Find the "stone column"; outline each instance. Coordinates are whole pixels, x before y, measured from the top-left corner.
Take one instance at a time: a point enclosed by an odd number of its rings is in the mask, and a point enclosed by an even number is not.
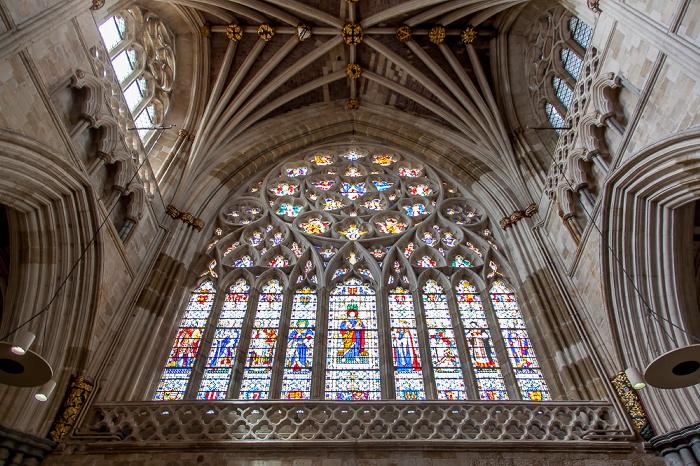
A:
[[[651,443],[655,450],[659,452],[669,466],[689,466],[700,465],[700,421],[698,423],[652,438]]]

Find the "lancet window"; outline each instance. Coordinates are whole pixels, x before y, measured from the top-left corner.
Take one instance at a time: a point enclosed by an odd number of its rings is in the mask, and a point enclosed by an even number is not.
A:
[[[136,7],[132,7],[109,18],[98,27],[108,53],[116,76],[120,84],[125,100],[130,111],[136,128],[151,128],[162,123],[165,115],[170,107],[170,94],[174,83],[175,67],[174,36],[163,22],[154,14]],[[145,144],[155,132],[148,129],[141,129],[137,131]]]
[[[263,400],[268,399],[348,401],[359,400],[550,400],[551,396],[509,278],[507,248],[500,241],[483,206],[465,188],[417,158],[382,147],[363,148],[342,146],[322,149],[285,160],[234,193],[222,209],[211,236],[202,242],[209,256],[185,312],[156,391],[155,399]]]

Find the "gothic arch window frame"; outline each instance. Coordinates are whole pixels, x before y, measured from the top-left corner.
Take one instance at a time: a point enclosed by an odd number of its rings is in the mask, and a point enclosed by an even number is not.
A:
[[[184,398],[208,399],[202,387],[203,374],[226,295],[238,278],[246,277],[251,288],[230,373],[238,375],[237,380],[231,377],[226,388],[226,399],[240,399],[246,360],[250,354],[249,342],[263,280],[278,276],[284,288],[269,385],[270,397],[281,397],[289,349],[293,306],[297,292],[309,287],[317,303],[310,356],[313,361],[309,382],[298,396],[319,400],[331,395],[322,387],[329,370],[330,305],[333,288],[354,277],[373,289],[378,357],[384,367],[378,369],[379,387],[372,399],[400,399],[405,387],[397,385],[392,357],[392,325],[390,320],[389,291],[400,285],[410,293],[416,321],[415,338],[418,343],[426,399],[438,399],[430,345],[417,329],[426,329],[422,287],[429,278],[438,280],[443,290],[451,328],[463,330],[454,336],[465,394],[455,397],[462,399],[501,399],[505,396],[484,396],[477,382],[454,289],[461,277],[477,287],[484,313],[495,317],[486,286],[505,275],[514,277],[500,244],[500,232],[491,230],[490,220],[483,205],[451,178],[412,156],[394,152],[394,161],[385,166],[366,162],[342,160],[342,150],[325,149],[336,159],[335,164],[311,166],[309,154],[297,154],[278,164],[258,181],[259,175],[242,191],[223,204],[216,229],[206,248],[208,257],[197,261],[194,268],[207,268],[196,281],[212,280],[218,291],[202,341],[208,342],[199,351]],[[324,176],[333,176],[338,186],[343,179],[363,179],[369,185],[386,187],[382,179],[396,183],[385,191],[372,190],[337,210],[324,211],[321,194],[341,191],[323,183]],[[507,397],[512,400],[523,399],[507,359],[500,327],[489,325],[491,337],[501,349],[497,359],[505,382]],[[350,241],[341,234],[353,222],[367,223],[367,235]],[[301,226],[315,216],[329,220],[328,225],[306,231]],[[370,203],[364,211],[360,206],[381,192],[387,203]],[[280,208],[281,200],[293,206],[297,198],[304,207],[296,211]],[[406,223],[406,227],[385,226],[390,219]],[[367,152],[366,156],[393,150],[380,147]],[[280,264],[270,259],[278,253],[285,258]],[[433,261],[419,261],[421,254],[432,257]],[[289,170],[298,170],[298,177],[288,177]],[[380,232],[380,223],[386,228],[395,233]],[[425,210],[412,208],[417,201]],[[360,177],[343,178],[350,172]],[[353,199],[354,194],[347,192],[345,199]],[[313,189],[319,182],[323,189]]]
[[[99,25],[99,29],[105,43],[106,49],[130,111],[136,128],[154,127],[162,124],[170,107],[170,96],[175,76],[175,37],[159,17],[138,7],[132,6],[109,17]],[[119,36],[119,40],[110,48],[105,34],[114,33],[103,27],[113,25]],[[144,145],[148,144],[157,131],[142,129],[137,131]],[[122,66],[114,62],[123,56],[131,70],[124,76]],[[125,31],[120,31],[119,20],[123,21]],[[133,57],[129,57],[129,52],[133,52]]]

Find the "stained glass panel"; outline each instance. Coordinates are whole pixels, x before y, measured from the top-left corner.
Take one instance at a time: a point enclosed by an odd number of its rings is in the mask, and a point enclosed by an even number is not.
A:
[[[419,177],[420,175],[421,170],[419,169],[405,167],[401,167],[398,171],[399,176],[406,177]]]
[[[307,175],[308,171],[309,170],[305,167],[297,167],[293,168],[289,168],[285,171],[287,171],[287,175],[291,177],[295,177]]]
[[[297,192],[297,188],[293,185],[288,183],[282,182],[270,188],[271,192],[277,196],[292,195]]]
[[[413,302],[413,298],[409,292],[401,287],[397,287],[389,293],[389,307],[391,324],[392,350],[396,391],[396,398],[400,400],[425,400],[425,393],[421,364],[420,353]]]
[[[318,154],[314,156],[313,155],[312,162],[317,165],[322,166],[329,165],[333,163],[333,159],[332,156],[328,155],[322,155]]]
[[[276,212],[279,215],[285,215],[290,217],[294,217],[298,216],[302,209],[302,206],[291,204],[293,203],[281,203],[279,207]]]
[[[179,327],[175,342],[171,351],[154,398],[156,400],[179,400],[183,399],[197,354],[203,332],[212,307],[216,291],[212,281],[205,281],[195,290],[191,294],[189,302]]]
[[[325,191],[327,191],[333,186],[334,182],[333,180],[322,180],[311,183],[318,189]]]
[[[428,268],[432,268],[437,267],[437,264],[434,259],[427,255],[425,255],[417,261],[417,265],[420,267]]]
[[[528,400],[552,400],[537,359],[534,350],[531,346],[526,327],[513,292],[507,287],[503,281],[498,280],[493,283],[490,294],[511,364],[523,399]]]
[[[461,319],[465,332],[469,354],[476,378],[480,399],[485,400],[504,400],[508,399],[506,388],[500,369],[479,294],[474,287],[465,280],[461,280],[455,290]]]
[[[430,196],[435,191],[426,184],[418,184],[409,187],[409,191],[411,195],[424,196]]]
[[[394,184],[392,183],[387,181],[381,180],[375,180],[373,182],[377,191],[383,191],[390,188]]]
[[[586,50],[590,44],[591,38],[593,31],[591,27],[587,24],[576,17],[572,17],[569,24],[572,35],[575,41],[579,43]]]
[[[373,210],[383,210],[382,203],[381,205],[381,200],[377,198],[376,198],[365,201],[362,205],[362,206],[368,209]]]
[[[344,203],[332,198],[327,198],[323,201],[322,206],[322,208],[327,211],[332,210],[336,210],[344,208],[346,206]]]
[[[439,400],[462,400],[466,399],[465,389],[456,342],[446,297],[443,288],[433,279],[427,281],[423,289],[422,297],[429,337],[430,341],[431,355],[434,369],[438,395]]]
[[[346,229],[342,230],[338,230],[338,234],[339,233],[344,236],[349,240],[357,240],[362,236],[368,233],[367,231],[361,228],[355,224],[350,224]]]
[[[283,300],[282,287],[278,279],[271,279],[263,288],[258,300],[258,304],[245,366],[239,399],[268,399],[273,364]]]
[[[452,266],[454,267],[467,268],[471,267],[471,265],[470,261],[466,259],[461,255],[455,255],[453,261]]]
[[[397,161],[397,157],[392,154],[388,154],[384,155],[374,155],[372,158],[372,162],[378,165],[384,166],[388,166]]]
[[[367,192],[365,185],[365,183],[355,183],[343,182],[340,189],[340,193],[345,196],[352,200],[356,200]]]
[[[306,222],[302,222],[299,226],[308,234],[320,234],[326,232],[330,226],[330,222],[324,220],[320,218],[311,218]]]
[[[239,279],[230,289],[225,299],[201,383],[196,399],[218,400],[225,399],[227,394],[237,348],[240,338],[240,333],[249,298],[249,286],[244,279]]]
[[[356,167],[352,166],[350,167],[349,167],[345,173],[345,176],[354,177],[359,177],[363,175],[362,172]]]
[[[356,278],[351,278],[333,288],[330,295],[329,328],[325,398],[329,400],[379,400],[381,395],[380,388],[376,310],[376,297],[373,289]]]
[[[408,226],[406,223],[402,222],[395,218],[390,217],[383,220],[375,223],[382,234],[398,234],[405,230]]]
[[[281,399],[296,400],[310,398],[316,313],[317,309],[317,299],[316,292],[306,286],[295,293],[291,316],[289,333],[285,360]]]
[[[409,216],[416,216],[423,215],[428,213],[424,205],[419,203],[416,203],[416,204],[404,206],[404,209]]]

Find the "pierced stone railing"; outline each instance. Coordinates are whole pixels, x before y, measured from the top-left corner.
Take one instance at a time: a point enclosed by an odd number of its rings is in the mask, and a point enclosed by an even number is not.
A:
[[[604,402],[555,403],[509,402],[419,402],[288,402],[284,401],[250,402],[228,401],[218,402],[196,401],[150,402],[98,403],[90,409],[71,441],[120,448],[147,444],[151,446],[206,444],[213,445],[231,444],[239,447],[247,443],[287,446],[291,444],[332,443],[399,444],[403,443],[432,442],[468,445],[495,442],[519,443],[542,442],[566,448],[614,448],[633,439],[633,435],[620,420],[613,406]]]

